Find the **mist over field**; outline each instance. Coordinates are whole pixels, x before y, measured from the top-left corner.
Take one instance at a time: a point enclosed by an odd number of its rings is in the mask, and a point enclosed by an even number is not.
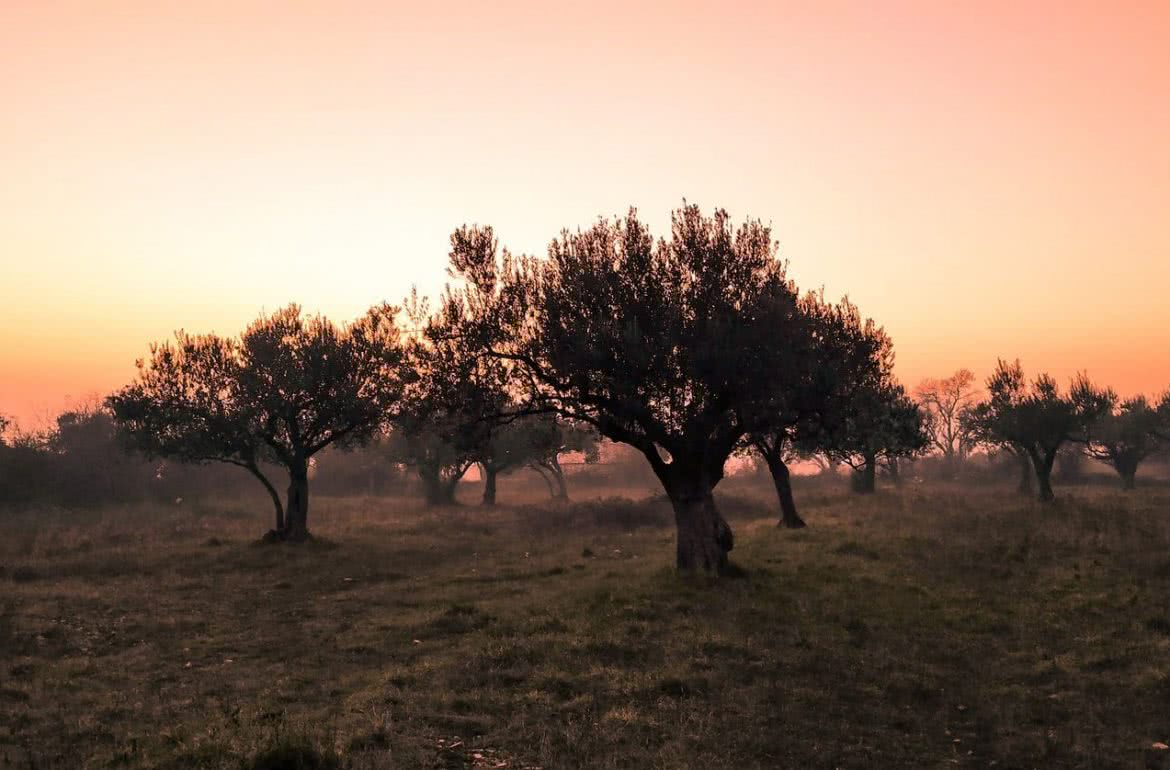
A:
[[[1170,768],[1170,125],[1170,8],[1156,3],[684,3],[293,3],[2,3],[0,7],[0,288],[0,769],[381,770],[872,768]]]

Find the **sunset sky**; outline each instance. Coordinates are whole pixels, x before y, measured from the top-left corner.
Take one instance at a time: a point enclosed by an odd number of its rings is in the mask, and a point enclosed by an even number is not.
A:
[[[965,365],[983,378],[1002,356],[1065,379],[1080,369],[1126,394],[1170,387],[1170,2],[795,2],[791,3],[477,2],[56,2],[0,3],[0,411],[33,428],[81,397],[108,392],[133,377],[135,359],[173,330],[235,332],[260,312],[295,301],[342,321],[375,302],[442,287],[449,231],[464,222],[490,223],[513,252],[542,253],[556,232],[635,205],[660,231],[682,199],[768,220],[801,287],[848,295],[891,331],[906,384]]]

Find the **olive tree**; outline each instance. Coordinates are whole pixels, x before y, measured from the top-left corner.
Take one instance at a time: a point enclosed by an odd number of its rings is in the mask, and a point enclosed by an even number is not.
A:
[[[468,330],[491,321],[487,315],[495,310],[496,286],[493,275],[479,274],[479,280],[446,286],[437,307],[432,313],[428,300],[413,293],[404,304],[412,327],[407,353],[416,375],[407,392],[395,423],[393,446],[398,460],[415,468],[422,480],[428,505],[452,505],[457,484],[471,466],[479,463],[485,481],[483,504],[495,505],[497,476],[526,464],[534,456],[528,451],[531,443],[524,435],[524,427],[513,423],[522,412],[515,403],[510,383],[511,367],[504,361],[484,354],[479,337]],[[449,258],[455,272],[469,270],[486,259],[493,261],[498,245],[490,230],[462,227],[451,235]]]
[[[1038,484],[1040,501],[1049,502],[1055,499],[1051,484],[1052,470],[1060,451],[1068,442],[1076,440],[1090,423],[1108,407],[1100,394],[1081,393],[1079,398],[1061,392],[1054,379],[1043,373],[1028,384],[1019,360],[1009,363],[1000,359],[995,371],[987,382],[988,398],[973,408],[973,424],[977,433],[985,443],[1008,448],[1014,454],[1030,462]]]
[[[553,414],[539,414],[527,419],[527,435],[531,443],[531,458],[527,465],[539,474],[548,486],[551,498],[558,501],[567,501],[569,497],[565,473],[560,459],[563,454],[578,453],[583,455],[586,463],[595,463],[600,459],[598,435],[590,426],[570,421]]]
[[[928,443],[919,407],[907,394],[893,374],[894,354],[892,341],[882,327],[867,319],[857,332],[870,344],[862,349],[869,357],[867,365],[857,370],[840,417],[831,424],[820,440],[821,448],[830,456],[854,469],[853,489],[866,495],[875,492],[878,466],[884,464],[896,477],[898,459],[916,456]]]
[[[806,526],[796,507],[788,464],[793,458],[814,455],[826,448],[828,436],[840,434],[848,417],[856,391],[879,375],[880,338],[871,333],[872,321],[863,321],[857,308],[847,300],[834,304],[825,301],[822,293],[810,293],[800,299],[798,323],[803,325],[803,333],[791,334],[786,340],[788,355],[771,359],[781,366],[765,378],[766,385],[755,402],[744,407],[753,424],[745,439],[745,447],[763,459],[773,481],[781,511],[780,526],[798,528]]]
[[[253,321],[239,337],[177,333],[174,341],[153,345],[149,358],[139,361],[137,379],[105,400],[133,447],[149,455],[193,462],[223,462],[240,466],[256,477],[270,495],[275,511],[274,539],[297,541],[308,537],[308,472],[312,456],[330,445],[359,444],[372,436],[399,401],[407,374],[403,368],[403,351],[396,319],[397,308],[381,304],[353,323],[339,327],[320,315],[306,316],[297,305],[292,305]],[[282,466],[289,477],[284,503],[262,466],[267,463]]]
[[[1112,467],[1120,477],[1124,489],[1134,489],[1137,470],[1141,463],[1165,444],[1158,435],[1166,429],[1167,418],[1142,395],[1121,401],[1112,389],[1098,389],[1082,376],[1074,383],[1072,395],[1074,401],[1083,404],[1101,404],[1097,418],[1084,424],[1082,433],[1076,440],[1082,444],[1087,455]]]
[[[676,560],[680,570],[723,571],[734,542],[731,529],[717,508],[712,492],[724,475],[724,465],[751,427],[742,407],[755,401],[769,373],[781,370],[793,334],[802,334],[795,290],[787,280],[768,227],[754,220],[735,228],[725,210],[706,216],[689,204],[673,214],[670,238],[655,240],[635,211],[615,220],[602,219],[587,229],[563,233],[550,244],[546,259],[498,259],[493,249],[479,251],[473,263],[452,264],[458,273],[495,297],[493,312],[469,327],[489,354],[512,365],[514,383],[525,392],[527,404],[593,426],[603,437],[630,445],[643,455],[664,487],[674,509],[677,533]]]

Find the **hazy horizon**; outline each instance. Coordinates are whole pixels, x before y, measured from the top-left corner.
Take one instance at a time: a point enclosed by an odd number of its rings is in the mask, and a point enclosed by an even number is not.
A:
[[[448,232],[466,222],[490,223],[510,250],[539,254],[557,233],[636,206],[660,235],[682,199],[769,221],[800,287],[848,295],[892,334],[905,385],[966,367],[985,377],[999,358],[1021,358],[1028,372],[1050,371],[1062,384],[1079,369],[1124,394],[1160,392],[1170,384],[1168,325],[1170,162],[1170,13],[1166,5],[1132,2],[1105,10],[1059,3],[862,6],[648,4],[549,9],[534,3],[387,9],[382,3],[353,3],[341,11],[306,4],[208,3],[181,9],[111,1],[99,9],[69,3],[0,9],[0,87],[6,95],[0,154],[8,182],[0,192],[0,243],[7,300],[0,307],[0,410],[31,428],[89,394],[104,395],[133,377],[135,360],[177,328],[235,334],[259,313],[294,301],[343,322],[377,301],[399,301],[413,286],[434,295],[444,283]]]

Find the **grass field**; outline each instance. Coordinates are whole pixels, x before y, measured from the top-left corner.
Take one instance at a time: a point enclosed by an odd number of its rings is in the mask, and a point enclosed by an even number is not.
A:
[[[553,507],[532,493],[526,506],[423,511],[411,500],[316,498],[310,520],[320,541],[300,546],[254,545],[267,523],[266,508],[221,506],[3,514],[0,523],[0,767],[57,768],[576,768],[1169,767],[1170,703],[1170,491],[1060,490],[1061,502],[1044,508],[1000,490],[910,487],[865,499],[840,492],[798,488],[809,530],[778,531],[767,490],[731,481],[722,486],[721,504],[738,532],[733,558],[745,575],[716,581],[675,575],[670,511],[664,502],[613,498]],[[529,493],[503,484],[501,500]]]

